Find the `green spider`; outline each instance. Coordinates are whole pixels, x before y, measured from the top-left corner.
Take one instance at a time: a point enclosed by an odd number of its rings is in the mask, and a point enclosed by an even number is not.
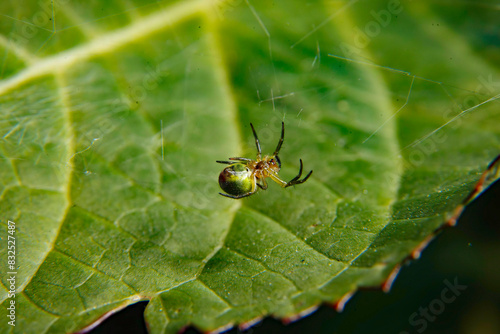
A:
[[[302,160],[300,158],[300,167],[298,175],[288,182],[281,180],[278,175],[281,168],[281,162],[278,155],[284,140],[284,122],[282,122],[281,138],[273,155],[261,157],[261,149],[258,137],[252,123],[250,123],[254,136],[257,149],[257,158],[254,160],[248,158],[236,157],[228,158],[232,161],[216,161],[217,163],[230,164],[219,174],[219,184],[221,188],[225,193],[220,193],[220,195],[234,199],[238,199],[252,195],[260,188],[263,190],[267,190],[267,184],[264,178],[269,177],[284,188],[294,185],[303,183],[309,178],[313,171],[311,170],[304,178],[300,180],[302,174],[303,166]]]

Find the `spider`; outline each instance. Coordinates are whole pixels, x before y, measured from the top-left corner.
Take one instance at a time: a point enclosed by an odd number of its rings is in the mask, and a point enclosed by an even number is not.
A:
[[[231,161],[215,161],[218,163],[230,165],[219,174],[219,184],[221,188],[225,193],[219,193],[220,195],[231,198],[236,199],[247,197],[257,192],[258,189],[266,190],[268,186],[264,178],[269,177],[274,181],[284,188],[294,185],[303,183],[309,178],[313,171],[311,170],[302,180],[300,178],[302,174],[303,166],[302,160],[300,158],[300,167],[298,175],[288,182],[286,182],[279,178],[278,173],[281,168],[281,162],[278,155],[284,140],[284,121],[282,123],[281,137],[273,155],[261,157],[261,149],[258,137],[252,123],[250,123],[255,140],[257,151],[257,156],[256,160],[240,157],[233,157],[228,159]]]

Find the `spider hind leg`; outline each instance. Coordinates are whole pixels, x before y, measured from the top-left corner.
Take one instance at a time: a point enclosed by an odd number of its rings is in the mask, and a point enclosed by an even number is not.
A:
[[[255,193],[257,191],[253,191],[240,195],[233,195],[222,193],[218,193],[221,195],[230,198],[234,199],[238,199],[242,198],[247,197]]]

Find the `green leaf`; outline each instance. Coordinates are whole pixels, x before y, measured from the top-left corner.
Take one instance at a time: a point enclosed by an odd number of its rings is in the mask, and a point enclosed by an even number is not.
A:
[[[0,6],[1,81],[0,86],[0,165],[2,261],[7,259],[7,220],[16,222],[16,326],[0,321],[0,331],[18,333],[66,333],[78,331],[104,316],[138,300],[150,300],[145,316],[152,333],[173,333],[190,324],[206,331],[251,321],[269,315],[291,320],[314,309],[321,302],[333,303],[361,287],[381,285],[393,269],[438,228],[473,188],[488,163],[499,153],[500,127],[498,120],[498,36],[491,33],[497,23],[487,3],[428,4],[391,1],[308,2],[224,1],[133,1],[31,1],[27,3],[3,2]],[[249,123],[254,123],[264,151],[271,153],[277,143],[282,119],[286,125],[285,141],[280,156],[284,166],[280,174],[286,181],[296,176],[301,158],[306,171],[315,170],[308,182],[285,190],[274,184],[247,199],[233,200],[218,195],[217,177],[223,166],[214,162],[234,156],[254,157],[255,149]],[[8,275],[2,275],[0,293],[3,308],[10,306]]]

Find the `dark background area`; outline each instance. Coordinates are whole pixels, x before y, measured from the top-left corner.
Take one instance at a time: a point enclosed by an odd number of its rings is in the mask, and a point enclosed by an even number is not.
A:
[[[480,197],[470,204],[455,227],[446,229],[424,250],[420,259],[412,262],[403,268],[388,294],[378,290],[368,290],[358,291],[348,303],[342,313],[338,313],[330,307],[322,306],[313,314],[292,324],[284,325],[278,320],[268,318],[248,330],[243,332],[236,328],[226,333],[278,334],[319,333],[393,333],[404,334],[424,333],[495,334],[500,332],[500,235],[500,181],[497,181]],[[138,334],[147,333],[143,317],[143,313],[147,303],[142,302],[133,305],[112,316],[95,329],[91,334],[118,333],[131,333]],[[454,300],[448,303],[443,303],[442,292],[447,286],[447,282],[464,286]],[[423,312],[432,306],[436,312],[436,316],[429,312],[427,320]],[[198,333],[194,328],[188,328],[185,333],[193,334]],[[452,298],[452,294],[445,292],[445,298]],[[413,324],[409,321],[413,316]]]

